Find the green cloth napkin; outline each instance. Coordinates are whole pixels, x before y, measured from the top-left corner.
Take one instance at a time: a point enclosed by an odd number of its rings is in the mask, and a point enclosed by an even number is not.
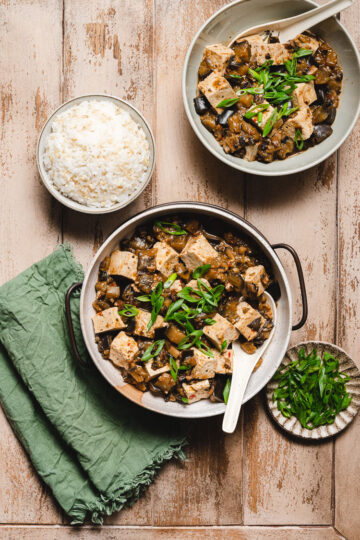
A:
[[[65,294],[71,284],[82,279],[83,273],[68,247],[62,245],[55,252],[0,288],[0,402],[15,432],[27,451],[36,469],[74,524],[83,522],[88,513],[94,523],[102,523],[103,517],[136,501],[145,487],[151,483],[161,464],[173,457],[185,458],[182,448],[186,442],[186,426],[180,421],[160,416],[134,405],[116,392],[93,366],[87,369],[80,368],[73,357],[67,331],[64,307]],[[75,294],[72,304],[73,317],[77,341],[85,355],[79,323],[79,294]]]

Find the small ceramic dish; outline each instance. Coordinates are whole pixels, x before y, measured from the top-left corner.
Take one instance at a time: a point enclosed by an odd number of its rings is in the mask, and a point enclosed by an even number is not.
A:
[[[311,29],[331,45],[338,55],[339,61],[344,73],[342,92],[331,136],[319,144],[301,153],[296,154],[284,160],[278,160],[267,164],[256,161],[252,162],[225,153],[212,134],[202,124],[200,118],[195,111],[193,100],[196,96],[198,77],[197,73],[204,49],[208,44],[219,43],[228,44],[241,32],[256,25],[294,16],[312,9],[318,5],[311,0],[274,0],[267,2],[260,0],[238,0],[217,11],[202,27],[195,36],[188,50],[184,63],[182,83],[183,100],[189,121],[197,136],[206,148],[216,157],[231,167],[251,174],[267,176],[280,176],[300,172],[320,163],[337,150],[350,134],[360,113],[360,63],[359,54],[353,41],[346,29],[334,16]]]
[[[59,201],[66,206],[74,210],[90,214],[103,214],[113,212],[125,207],[136,199],[143,191],[151,179],[155,164],[155,141],[149,124],[138,110],[127,102],[119,98],[104,94],[78,96],[68,101],[57,108],[47,120],[41,131],[38,141],[36,155],[37,165],[42,182],[49,192]],[[142,128],[149,144],[150,156],[149,165],[145,176],[142,182],[137,189],[127,200],[106,208],[87,206],[71,199],[62,194],[54,185],[50,180],[43,164],[43,155],[47,139],[51,131],[54,118],[60,113],[83,101],[109,101],[130,114],[131,118]]]
[[[269,411],[275,422],[292,435],[306,439],[312,439],[314,440],[326,438],[336,435],[346,428],[353,420],[357,414],[360,408],[360,372],[354,362],[344,350],[337,346],[329,343],[318,341],[311,341],[301,343],[289,349],[286,354],[280,366],[285,366],[298,359],[298,353],[301,348],[305,349],[305,354],[310,354],[313,349],[316,349],[321,357],[324,352],[329,352],[339,360],[340,368],[340,372],[350,376],[351,380],[346,385],[347,390],[352,397],[352,401],[347,409],[338,413],[333,424],[321,426],[312,430],[307,429],[302,427],[300,422],[294,416],[290,418],[284,417],[278,409],[276,403],[272,401],[273,392],[278,387],[278,382],[271,380],[266,387],[266,401]]]

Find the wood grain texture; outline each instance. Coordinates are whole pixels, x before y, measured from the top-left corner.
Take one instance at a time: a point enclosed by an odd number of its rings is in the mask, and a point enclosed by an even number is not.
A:
[[[338,344],[348,352],[360,368],[360,311],[359,307],[360,291],[360,188],[359,184],[360,156],[359,148],[360,136],[360,123],[339,151],[339,195],[338,199],[339,253],[339,290],[337,312]],[[359,415],[350,427],[336,440],[335,449],[335,525],[350,540],[358,540],[360,536],[360,516],[359,512],[360,486],[357,480],[360,476],[360,464],[358,447],[360,439],[360,420]],[[341,19],[349,30],[358,47],[360,46],[360,11],[355,4],[351,9],[347,10],[342,14]]]
[[[323,527],[319,528],[309,527],[300,528],[296,527],[229,527],[223,528],[219,527],[209,528],[160,528],[156,529],[148,528],[132,528],[112,527],[92,528],[48,527],[35,527],[31,528],[21,527],[0,527],[0,540],[94,540],[98,539],[105,540],[182,540],[340,540],[340,536],[330,527]]]
[[[292,343],[312,338],[334,341],[336,326],[339,344],[356,357],[359,352],[359,311],[356,315],[360,273],[359,232],[360,190],[358,184],[359,162],[359,128],[338,153],[316,168],[297,176],[277,179],[246,177],[220,163],[201,146],[187,121],[181,97],[181,72],[185,53],[196,30],[227,0],[54,0],[13,0],[0,2],[0,83],[1,105],[0,140],[1,186],[0,241],[2,258],[0,283],[5,281],[50,252],[61,239],[73,242],[76,255],[85,267],[108,234],[129,216],[151,204],[177,200],[194,200],[216,203],[245,216],[273,242],[288,242],[294,246],[303,262],[309,297],[309,320],[305,328],[293,334]],[[336,442],[333,462],[334,443],[308,444],[291,440],[276,429],[265,413],[261,395],[247,404],[235,435],[223,436],[220,418],[194,421],[187,463],[167,463],[138,504],[107,519],[104,528],[36,527],[5,526],[14,523],[34,524],[61,523],[61,516],[53,500],[38,479],[4,417],[0,414],[0,524],[0,539],[23,540],[119,538],[140,540],[157,538],[263,540],[332,540],[341,537],[329,525],[332,521],[348,540],[358,540],[360,527],[358,507],[360,492],[356,481],[360,473],[357,445],[360,435],[359,418]],[[40,184],[35,165],[35,140],[47,116],[60,102],[85,93],[109,93],[126,99],[138,107],[152,125],[157,143],[157,165],[153,181],[140,199],[123,211],[104,217],[85,216],[60,207]],[[300,312],[297,278],[290,258],[280,253],[294,292],[294,319],[298,319]],[[342,18],[359,43],[359,5],[355,5]],[[321,526],[275,527],[284,524]],[[340,278],[337,292],[337,268]],[[337,175],[339,179],[337,206]],[[337,237],[337,209],[339,229]]]
[[[305,327],[292,335],[292,344],[307,339],[320,339],[331,342],[334,338],[334,311],[336,283],[336,157],[333,156],[320,166],[299,175],[272,179],[257,177],[248,178],[247,187],[246,217],[266,235],[270,242],[287,242],[297,250],[303,265],[309,302],[309,320]],[[290,439],[276,429],[265,413],[260,397],[247,404],[245,411],[245,426],[244,463],[249,464],[244,469],[244,524],[289,524],[328,524],[332,521],[331,502],[332,442],[324,443],[318,446],[301,444]],[[300,301],[297,278],[293,263],[279,251],[279,255],[289,276],[294,300],[294,322],[300,318]]]
[[[1,192],[0,237],[1,253],[0,284],[11,278],[37,260],[50,253],[61,238],[60,221],[60,207],[42,185],[36,171],[35,150],[38,133],[46,117],[59,102],[59,92],[61,76],[61,4],[55,0],[34,2],[17,0],[10,3],[1,3],[0,8],[1,31],[0,36],[0,95],[1,103],[0,134]],[[34,523],[61,522],[61,516],[54,502],[38,479],[2,413],[0,417],[0,453],[1,457],[0,478],[0,522],[11,523],[15,522]]]
[[[218,204],[243,214],[243,187],[242,174],[221,163],[204,148],[193,132],[187,119],[183,105],[181,85],[182,68],[186,53],[195,33],[211,14],[228,2],[221,0],[216,0],[196,2],[192,0],[156,0],[155,50],[156,94],[156,138],[158,147],[155,186],[155,195],[157,203],[181,200],[193,200]]]
[[[64,0],[64,70],[63,99],[67,100],[78,95],[105,93],[127,100],[141,111],[152,126],[154,122],[153,62],[153,9],[151,0],[105,0],[101,2],[89,2],[85,0]],[[142,196],[125,209],[105,216],[91,216],[64,209],[64,220],[63,229],[64,239],[73,243],[76,257],[86,266],[107,236],[127,218],[152,203],[151,183]]]

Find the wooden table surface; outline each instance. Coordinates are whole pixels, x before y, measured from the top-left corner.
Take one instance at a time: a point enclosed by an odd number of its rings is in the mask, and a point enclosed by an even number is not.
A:
[[[299,175],[283,178],[263,178],[240,174],[214,159],[199,143],[186,119],[181,96],[181,72],[185,53],[196,30],[213,13],[227,2],[218,0],[0,0],[1,186],[0,239],[1,253],[0,278],[1,284],[53,250],[57,243],[65,241],[73,243],[76,257],[86,266],[107,235],[127,217],[157,203],[181,200],[194,200],[215,203],[239,213],[261,230],[271,242],[288,242],[297,249],[303,263],[309,299],[309,320],[304,328],[292,334],[292,343],[314,338],[337,343],[358,359],[360,350],[358,306],[359,294],[360,252],[359,128],[355,130],[340,150],[321,165]],[[261,394],[245,406],[237,431],[230,437],[221,433],[221,418],[196,421],[186,464],[168,463],[136,506],[107,518],[104,527],[70,528],[66,517],[38,477],[0,409],[0,538],[41,540],[74,538],[175,539],[225,539],[330,540],[338,538],[360,539],[360,463],[359,459],[360,417],[337,439],[319,444],[306,444],[290,439],[275,428],[265,413]],[[77,214],[58,204],[41,185],[35,163],[35,147],[39,131],[52,110],[68,98],[87,93],[109,93],[125,99],[137,106],[152,125],[157,143],[157,167],[152,181],[142,198],[125,210],[101,218]],[[340,16],[356,41],[360,41],[359,2]],[[292,262],[281,254],[294,291],[295,319],[300,315],[299,291]]]

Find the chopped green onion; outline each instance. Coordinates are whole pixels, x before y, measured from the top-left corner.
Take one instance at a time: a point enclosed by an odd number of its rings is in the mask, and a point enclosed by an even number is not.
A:
[[[192,277],[195,279],[201,278],[205,273],[207,273],[211,266],[210,264],[207,264],[200,266],[193,271]]]
[[[168,234],[173,235],[185,235],[188,233],[183,229],[178,225],[178,224],[170,222],[158,221],[154,223],[162,230]],[[171,227],[171,229],[167,229],[164,227]]]
[[[183,397],[181,398],[182,402],[183,402],[187,404],[189,403],[189,401],[187,397]]]
[[[221,351],[221,353],[226,349],[228,344],[227,340],[224,340],[221,345],[220,353]]]
[[[288,418],[295,416],[304,428],[311,430],[319,426],[334,423],[337,414],[348,407],[353,397],[347,392],[346,384],[351,378],[339,370],[339,360],[327,351],[321,357],[315,348],[307,355],[302,347],[298,354],[298,358],[286,365],[280,367],[272,380],[279,382],[273,393],[272,399],[283,416]]]
[[[223,398],[226,405],[228,402],[229,395],[231,386],[231,378],[229,377],[226,382],[223,392]]]
[[[121,315],[127,317],[136,317],[134,316],[138,315],[139,311],[136,307],[130,304],[125,304],[124,307],[124,309],[118,311],[119,315]]]
[[[297,148],[299,149],[297,150],[302,150],[304,145],[304,142],[301,130],[297,128],[295,132],[295,136],[294,140]]]
[[[313,51],[309,49],[306,49],[300,48],[296,50],[294,54],[295,54],[297,58],[302,58],[300,57],[308,56],[313,54]]]
[[[217,104],[216,108],[227,108],[232,106],[238,102],[239,100],[239,98],[230,98],[232,99],[227,99],[223,100]]]
[[[164,283],[164,289],[166,289],[170,288],[172,284],[173,284],[177,277],[177,273],[173,273]]]
[[[211,325],[216,324],[216,321],[214,319],[210,318],[206,318],[204,321],[207,325]]]
[[[150,296],[151,295],[142,295],[137,297],[136,296],[136,300],[137,300],[141,302],[149,302],[151,301]]]
[[[230,74],[227,76],[233,78],[237,79],[241,79],[244,77],[237,74],[233,73]]]
[[[265,126],[263,130],[263,136],[264,138],[270,133],[273,128],[275,123],[276,123],[278,116],[277,110],[275,109],[271,114],[265,125]]]
[[[164,319],[166,321],[170,320],[170,319],[174,313],[178,311],[184,302],[184,299],[179,299],[171,304],[168,309]]]
[[[170,371],[171,375],[176,383],[178,376],[178,366],[175,360],[172,356],[169,357]]]
[[[269,108],[270,104],[266,103],[262,103],[264,104],[259,104],[255,105],[248,110],[244,115],[244,118],[249,119],[250,119],[256,116],[261,112]]]
[[[161,340],[158,340],[153,342],[146,350],[141,359],[144,363],[155,357],[159,355],[161,351],[165,344],[165,339]]]

